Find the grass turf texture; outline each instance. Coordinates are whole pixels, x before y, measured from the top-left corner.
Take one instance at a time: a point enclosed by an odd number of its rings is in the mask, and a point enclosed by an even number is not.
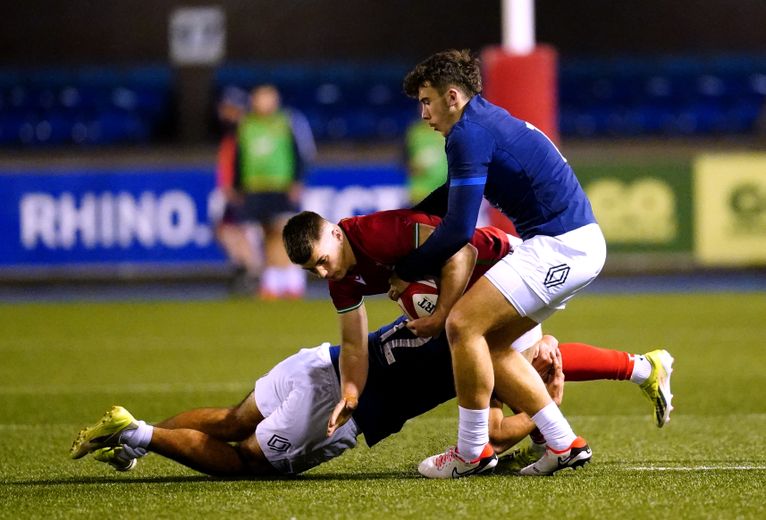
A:
[[[692,518],[763,517],[766,486],[766,452],[762,449],[766,427],[766,348],[766,294],[708,295],[702,294],[646,296],[581,296],[545,325],[563,341],[580,341],[639,353],[665,345],[676,358],[673,386],[676,410],[669,425],[659,431],[651,422],[651,407],[633,384],[622,382],[575,383],[567,385],[563,408],[577,432],[587,437],[594,451],[593,463],[583,471],[563,472],[553,478],[526,478],[498,475],[451,481],[428,481],[417,476],[416,463],[454,442],[456,426],[454,401],[410,422],[401,433],[370,449],[362,446],[298,478],[251,481],[216,481],[155,455],[142,459],[136,471],[121,475],[90,458],[69,461],[67,451],[78,429],[96,420],[111,404],[123,404],[137,416],[153,422],[190,407],[235,405],[251,388],[256,377],[300,347],[338,339],[336,320],[329,302],[226,302],[1,305],[0,315],[0,517],[181,517],[211,515],[254,518],[518,517],[643,518],[681,517]],[[383,300],[368,301],[371,324],[380,324],[396,315],[395,305]]]

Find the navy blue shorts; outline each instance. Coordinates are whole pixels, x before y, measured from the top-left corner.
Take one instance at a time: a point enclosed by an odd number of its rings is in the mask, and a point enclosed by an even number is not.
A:
[[[241,204],[231,204],[227,205],[224,215],[224,221],[229,222],[255,222],[266,225],[273,223],[276,219],[285,214],[295,213],[297,209],[289,200],[287,193],[281,192],[259,192],[246,194],[245,193],[244,200]]]

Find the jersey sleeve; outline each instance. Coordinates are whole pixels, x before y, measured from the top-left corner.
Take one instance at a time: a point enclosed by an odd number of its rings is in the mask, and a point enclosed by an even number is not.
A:
[[[449,192],[449,186],[447,182],[435,190],[412,208],[414,211],[418,211],[437,216],[442,217],[446,214]]]
[[[446,149],[448,160],[448,185],[447,208],[441,223],[424,244],[397,263],[396,271],[400,278],[409,281],[420,279],[427,275],[437,275],[443,264],[472,238],[480,209],[489,166],[495,145],[494,139],[484,128],[474,124],[457,124],[447,139]]]
[[[507,233],[496,227],[489,226],[476,229],[474,235],[470,243],[477,249],[477,256],[476,263],[467,287],[471,286],[481,277],[495,264],[504,257],[511,252],[511,245]]]
[[[354,310],[360,307],[364,301],[364,293],[352,279],[346,278],[337,282],[333,281],[329,281],[329,290],[331,299],[338,313],[343,314]]]

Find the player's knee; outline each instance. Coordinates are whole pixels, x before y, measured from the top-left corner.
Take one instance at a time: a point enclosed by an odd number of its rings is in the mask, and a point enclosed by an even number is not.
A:
[[[464,348],[476,334],[474,325],[467,315],[460,311],[456,312],[453,308],[445,324],[445,329],[449,343],[451,348]]]

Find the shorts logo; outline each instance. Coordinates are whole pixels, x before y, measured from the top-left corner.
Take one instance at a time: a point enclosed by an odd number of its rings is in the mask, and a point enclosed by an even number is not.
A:
[[[271,450],[276,452],[283,453],[287,451],[291,446],[289,440],[276,434],[274,434],[269,440],[267,444]]]
[[[550,288],[558,286],[564,283],[569,275],[570,267],[565,264],[562,264],[557,266],[551,267],[548,271],[545,279],[544,284],[547,288]]]

